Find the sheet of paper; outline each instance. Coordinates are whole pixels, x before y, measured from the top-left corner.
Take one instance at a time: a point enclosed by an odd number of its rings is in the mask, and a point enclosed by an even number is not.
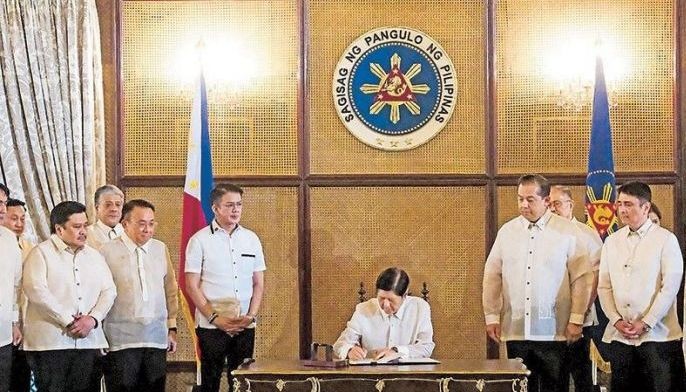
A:
[[[349,365],[357,366],[360,365],[393,365],[416,364],[439,364],[440,361],[430,358],[405,358],[394,357],[390,358],[383,358],[376,360],[371,358],[367,358],[359,360],[349,360]]]

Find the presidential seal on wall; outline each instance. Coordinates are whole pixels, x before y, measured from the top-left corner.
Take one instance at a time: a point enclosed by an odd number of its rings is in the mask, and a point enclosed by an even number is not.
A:
[[[456,103],[457,91],[455,68],[444,49],[430,37],[421,31],[403,27],[384,27],[367,32],[358,38],[345,50],[335,69],[332,89],[334,102],[338,115],[345,126],[359,140],[372,147],[385,150],[397,151],[415,148],[429,141],[441,131],[451,117]]]

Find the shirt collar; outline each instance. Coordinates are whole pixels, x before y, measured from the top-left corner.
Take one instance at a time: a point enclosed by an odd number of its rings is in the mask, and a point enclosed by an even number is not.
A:
[[[529,229],[530,225],[537,227],[541,230],[543,230],[553,215],[551,211],[548,210],[534,223],[530,221],[522,216],[520,216],[522,225],[525,229]]]
[[[71,254],[75,254],[82,249],[83,249],[83,247],[79,248],[75,251],[67,244],[56,234],[51,234],[50,239],[56,248],[60,251],[65,251]]]
[[[229,233],[217,223],[216,219],[213,219],[211,223],[211,230],[213,234],[219,231],[224,232],[228,234],[232,234],[230,233]],[[239,223],[234,230],[233,232],[235,233],[237,231],[241,229],[241,227]]]
[[[16,238],[16,234],[14,232],[7,228],[1,225],[0,226],[0,236],[7,236],[11,238]]]
[[[126,233],[123,233],[120,237],[123,242],[127,248],[131,253],[135,253],[135,252],[137,248],[141,248],[146,254],[149,252],[150,241],[147,242],[141,246],[137,245]]]
[[[118,223],[113,227],[111,227],[105,224],[100,220],[98,219],[95,224],[100,230],[107,234],[108,233],[112,230],[114,230],[117,234],[118,235],[122,235],[123,233],[123,226],[119,223]]]
[[[633,231],[629,228],[627,235],[627,236],[638,235],[640,239],[645,237],[645,236],[650,230],[653,227],[653,223],[650,219],[646,219],[644,223],[638,230],[634,231]]]

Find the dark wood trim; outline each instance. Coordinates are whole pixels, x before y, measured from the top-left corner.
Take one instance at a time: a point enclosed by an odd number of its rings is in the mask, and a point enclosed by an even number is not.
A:
[[[496,0],[488,0],[485,4],[484,20],[486,33],[485,38],[486,75],[485,86],[485,114],[486,118],[485,141],[486,153],[485,157],[486,163],[486,175],[490,179],[486,186],[485,233],[485,248],[486,254],[490,251],[498,230],[497,219],[497,188],[493,180],[497,175],[497,96],[495,62],[495,39],[496,35],[495,16]],[[486,342],[486,357],[490,359],[496,359],[500,357],[499,345],[485,336]]]
[[[404,174],[400,175],[390,174],[373,174],[307,175],[303,174],[304,177],[291,175],[283,176],[215,176],[216,182],[234,182],[244,186],[267,187],[298,187],[303,183],[318,187],[357,186],[484,186],[492,182],[499,186],[507,186],[516,185],[521,174],[504,174],[491,176],[482,174]],[[171,175],[169,176],[125,176],[119,179],[118,184],[124,187],[182,187],[184,183],[184,175]],[[624,173],[620,172],[615,175],[619,183],[634,180],[640,180],[650,184],[665,184],[676,185],[680,184],[680,175],[674,172],[636,172]],[[548,173],[541,173],[552,183],[567,185],[584,185],[586,178],[586,174]]]
[[[312,294],[311,271],[311,220],[310,197],[310,189],[304,182],[299,189],[298,213],[299,217],[298,227],[300,240],[298,246],[298,269],[300,308],[300,359],[309,359],[309,348],[312,342]]]
[[[486,254],[488,254],[496,238],[498,227],[497,188],[493,182],[491,182],[486,186],[485,209],[486,218],[485,241],[485,248]],[[487,359],[497,359],[500,357],[499,344],[493,341],[486,336],[486,355]]]
[[[307,5],[305,1],[299,1],[298,6],[300,37],[300,59],[298,93],[298,155],[299,159],[298,172],[300,181],[298,199],[298,280],[300,307],[299,324],[299,355],[301,359],[309,359],[309,348],[312,342],[312,295],[311,272],[311,242],[310,197],[309,188],[304,181],[310,173],[310,165],[309,130],[310,126],[309,109],[309,96],[307,92],[307,81],[309,31],[307,27]]]
[[[306,182],[311,186],[329,186],[333,187],[338,186],[483,186],[487,184],[488,180],[484,175],[428,175],[418,174],[416,175],[314,175],[307,177]]]
[[[116,26],[116,51],[115,55],[116,59],[116,88],[117,92],[116,115],[117,119],[116,124],[116,138],[115,143],[118,153],[116,158],[114,174],[115,185],[126,185],[121,182],[124,174],[123,161],[125,148],[124,131],[124,121],[123,104],[124,100],[123,89],[122,60],[122,14],[123,0],[114,0],[116,3],[116,18],[115,22]]]
[[[300,63],[298,93],[298,148],[299,164],[298,171],[300,178],[304,180],[310,173],[310,139],[308,130],[310,129],[309,104],[309,95],[307,91],[308,78],[307,74],[309,45],[308,45],[310,33],[306,25],[308,12],[306,1],[299,2],[300,30]]]
[[[485,94],[484,98],[485,110],[485,145],[486,173],[489,178],[494,178],[497,173],[497,168],[496,164],[497,160],[497,93],[495,63],[495,36],[496,32],[495,19],[495,14],[496,0],[487,0],[485,7],[485,28],[486,30],[485,43],[486,68],[485,73]]]
[[[651,184],[676,184],[679,180],[678,175],[674,172],[616,172],[616,179],[618,184],[633,180],[639,180]],[[547,173],[539,173],[547,178],[551,183],[563,185],[584,185],[586,180],[586,174]],[[521,174],[506,174],[496,176],[493,180],[500,186],[516,185]]]
[[[116,163],[119,155],[116,144],[118,121],[116,110],[118,105],[117,84],[118,79],[117,74],[116,42],[118,38],[117,27],[117,0],[96,0],[100,30],[100,39],[104,109],[105,145],[105,181],[109,183],[114,182]]]
[[[682,246],[683,253],[686,240],[684,237],[684,226],[685,222],[682,212],[686,210],[686,205],[683,200],[684,191],[683,186],[684,173],[686,173],[686,164],[682,161],[686,154],[686,148],[683,144],[682,130],[685,129],[683,123],[686,119],[682,102],[685,87],[681,75],[681,71],[686,68],[685,65],[686,59],[682,57],[683,49],[683,43],[686,36],[686,24],[682,23],[682,19],[686,14],[686,0],[679,0],[674,3],[674,46],[675,50],[674,61],[675,72],[673,108],[674,118],[674,138],[675,142],[674,153],[674,166],[676,171],[677,179],[674,195],[674,231]],[[679,300],[679,304],[683,307],[683,301]]]
[[[682,161],[686,154],[686,147],[683,143],[682,129],[686,129],[683,123],[686,119],[682,102],[685,88],[681,75],[681,71],[686,68],[686,60],[683,56],[683,44],[686,37],[686,24],[681,22],[686,15],[686,1],[679,0],[674,3],[674,65],[675,69],[673,109],[674,117],[674,134],[675,140],[674,163],[678,178],[674,192],[674,201],[673,230],[680,242],[683,254],[686,246],[685,229],[685,222],[682,211],[686,211],[686,203],[683,199],[684,191],[684,173],[686,173],[686,164]],[[684,297],[684,288],[682,279],[682,285],[677,296],[677,312],[680,323],[683,327]]]

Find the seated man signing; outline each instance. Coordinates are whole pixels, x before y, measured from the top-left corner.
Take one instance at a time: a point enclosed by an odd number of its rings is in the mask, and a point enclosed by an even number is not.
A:
[[[427,302],[417,297],[407,296],[409,277],[404,270],[394,267],[384,270],[376,280],[377,297],[358,304],[352,317],[334,345],[334,351],[338,357],[355,360],[362,359],[368,356],[377,360],[388,356],[399,356],[403,358],[430,358],[435,346],[429,306]]]

